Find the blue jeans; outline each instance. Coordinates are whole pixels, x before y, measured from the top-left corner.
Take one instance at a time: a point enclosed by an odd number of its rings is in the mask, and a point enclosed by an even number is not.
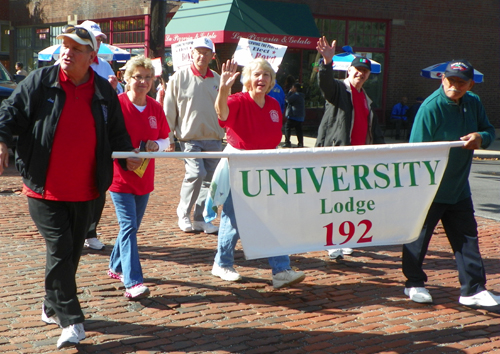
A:
[[[137,241],[137,235],[149,198],[149,194],[141,195],[137,195],[126,193],[122,193],[110,192],[115,208],[120,230],[110,257],[109,268],[114,272],[123,274],[125,287],[129,288],[135,285],[143,283],[143,279],[142,268],[140,262]]]
[[[234,263],[234,252],[237,242],[240,237],[238,232],[231,192],[230,192],[223,206],[218,236],[218,244],[217,253],[215,257],[215,263],[222,267],[232,267]],[[274,275],[283,271],[291,269],[290,264],[290,260],[288,255],[269,257],[268,261],[272,269],[273,276]]]

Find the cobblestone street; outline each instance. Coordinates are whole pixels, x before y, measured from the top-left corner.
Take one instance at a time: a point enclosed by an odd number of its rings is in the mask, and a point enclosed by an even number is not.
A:
[[[442,228],[438,228],[431,243],[425,266],[429,278],[428,287],[435,301],[430,306],[409,301],[403,293],[404,279],[401,269],[401,246],[357,249],[342,261],[330,261],[324,251],[290,256],[293,266],[306,273],[305,281],[293,287],[276,290],[271,286],[271,271],[266,259],[246,261],[238,244],[235,269],[245,278],[239,283],[229,283],[210,275],[217,244],[217,236],[200,233],[184,233],[177,228],[176,206],[184,170],[182,160],[157,159],[156,188],[151,195],[139,236],[139,248],[146,284],[151,290],[151,297],[137,302],[128,301],[123,295],[124,289],[121,283],[106,276],[109,258],[118,229],[114,208],[109,195],[98,232],[107,249],[103,251],[84,251],[77,276],[79,296],[86,318],[85,326],[87,338],[77,347],[63,351],[69,353],[408,353],[500,353],[500,315],[466,308],[458,303],[459,283],[452,252]],[[0,335],[0,353],[54,353],[60,329],[53,325],[45,325],[40,318],[44,288],[45,246],[28,213],[26,197],[21,195],[21,181],[11,161],[8,171],[0,177],[1,238]],[[487,272],[489,290],[500,294],[500,222],[478,217],[480,244]]]

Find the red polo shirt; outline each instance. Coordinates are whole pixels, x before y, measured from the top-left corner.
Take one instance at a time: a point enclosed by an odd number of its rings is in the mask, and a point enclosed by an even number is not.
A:
[[[38,194],[23,186],[23,192],[30,197],[59,201],[68,201],[72,202],[93,200],[99,196],[96,184],[96,140],[95,122],[91,110],[91,103],[94,92],[94,71],[89,68],[90,77],[86,83],[75,86],[61,69],[59,75],[60,84],[66,95],[65,104],[58,121],[52,146],[43,196]]]
[[[354,121],[353,128],[351,134],[351,145],[366,145],[366,138],[368,130],[368,120],[369,110],[367,102],[366,97],[363,91],[358,92],[355,87],[351,85],[351,90],[354,112]]]

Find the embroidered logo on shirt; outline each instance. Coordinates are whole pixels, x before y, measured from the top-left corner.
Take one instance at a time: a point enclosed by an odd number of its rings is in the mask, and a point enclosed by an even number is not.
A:
[[[274,122],[279,122],[279,113],[275,110],[271,110],[270,113],[271,120]]]
[[[155,116],[150,116],[149,118],[148,116],[149,123],[151,128],[153,129],[157,129],[157,121]]]

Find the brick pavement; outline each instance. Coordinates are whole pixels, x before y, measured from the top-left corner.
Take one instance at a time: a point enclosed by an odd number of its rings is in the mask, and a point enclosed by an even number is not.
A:
[[[105,251],[84,251],[77,276],[82,306],[86,316],[85,326],[87,337],[78,347],[63,351],[70,353],[397,353],[500,353],[500,315],[469,309],[458,304],[459,288],[453,256],[441,229],[437,229],[426,260],[429,279],[428,286],[434,298],[434,305],[420,305],[407,300],[403,293],[404,280],[400,268],[400,246],[361,249],[341,262],[329,261],[324,251],[291,256],[292,265],[307,273],[305,281],[295,287],[275,290],[271,286],[271,276],[267,260],[245,261],[240,246],[236,254],[236,269],[245,277],[242,283],[226,283],[210,274],[217,241],[216,236],[184,233],[177,229],[175,212],[183,169],[182,160],[160,159],[157,163],[157,181],[139,234],[139,250],[146,280],[153,297],[132,303],[123,297],[124,290],[120,283],[107,277],[106,272],[112,245],[118,229],[112,203],[108,198],[100,228],[101,240],[108,246]],[[20,195],[20,179],[11,166],[6,174],[0,177],[1,241],[0,323],[0,353],[53,353],[61,329],[43,323],[40,319],[44,272],[44,245],[27,212],[26,198]],[[481,247],[489,279],[489,288],[500,293],[499,241],[500,223],[478,217]]]

